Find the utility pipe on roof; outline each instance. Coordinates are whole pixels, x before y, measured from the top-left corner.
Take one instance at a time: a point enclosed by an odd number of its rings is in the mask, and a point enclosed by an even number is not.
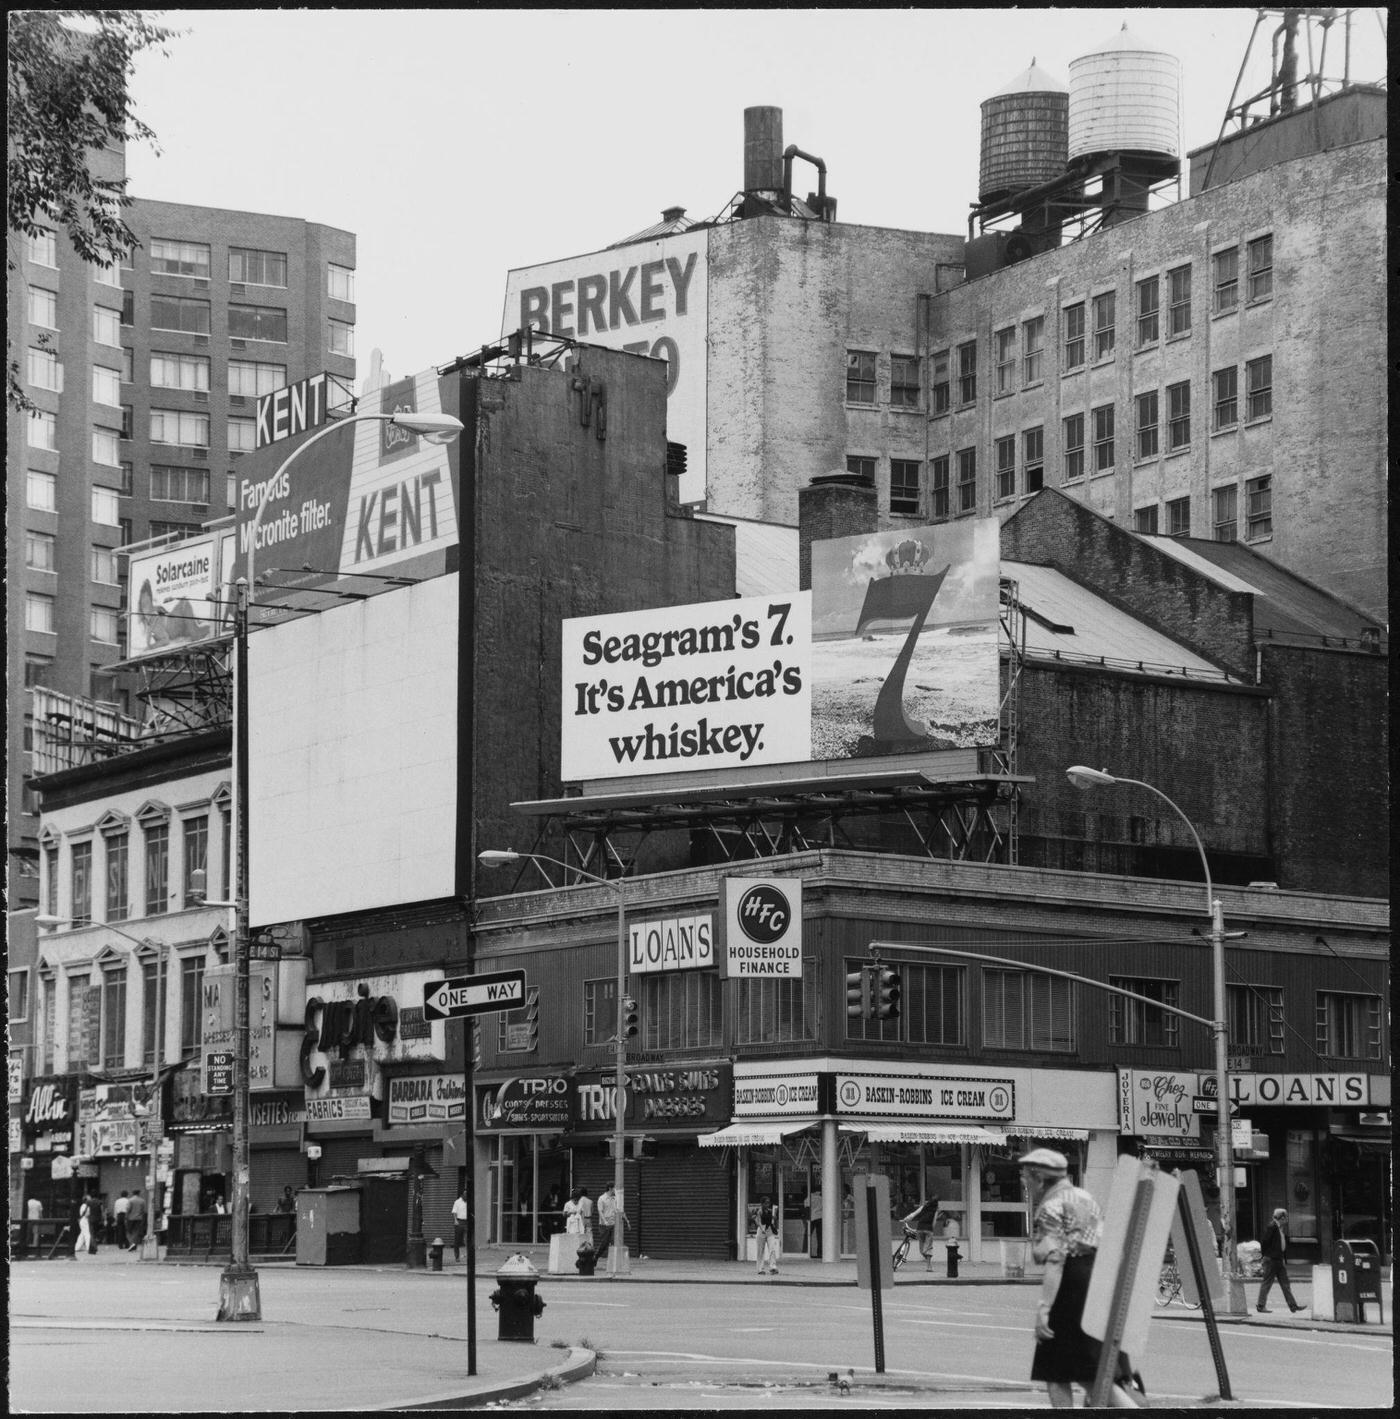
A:
[[[790,210],[792,199],[792,162],[795,157],[800,157],[816,166],[818,173],[818,197],[823,200],[823,212],[825,195],[826,166],[823,160],[800,150],[794,145],[789,145],[783,152],[783,189],[787,204]]]

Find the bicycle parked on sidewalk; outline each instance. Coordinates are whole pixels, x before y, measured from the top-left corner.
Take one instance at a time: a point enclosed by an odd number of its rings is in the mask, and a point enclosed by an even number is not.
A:
[[[905,1261],[918,1236],[917,1231],[904,1222],[903,1227],[903,1237],[894,1247],[892,1257],[892,1269],[897,1271]]]
[[[1199,1309],[1200,1299],[1192,1300],[1188,1299],[1184,1292],[1182,1279],[1172,1247],[1168,1246],[1165,1258],[1162,1266],[1156,1291],[1156,1305],[1165,1306],[1176,1300],[1191,1309]]]

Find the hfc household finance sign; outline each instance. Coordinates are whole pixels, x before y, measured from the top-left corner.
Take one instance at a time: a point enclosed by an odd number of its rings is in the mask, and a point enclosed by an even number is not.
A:
[[[802,976],[802,879],[793,877],[758,878],[727,878],[724,883],[726,939],[726,974],[730,977],[796,978]]]
[[[562,704],[561,777],[567,781],[808,761],[811,748],[811,594],[799,592],[777,597],[753,597],[565,620],[562,625]]]

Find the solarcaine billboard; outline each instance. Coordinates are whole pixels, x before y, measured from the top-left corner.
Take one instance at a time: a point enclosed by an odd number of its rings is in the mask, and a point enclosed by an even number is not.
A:
[[[566,782],[804,762],[850,760],[997,744],[999,737],[998,522],[981,519],[812,544],[812,590],[566,620],[562,628],[561,778]]]
[[[237,465],[235,530],[237,561],[241,568],[252,549],[256,573],[277,588],[313,588],[358,575],[402,572],[409,561],[421,575],[436,575],[446,570],[446,552],[458,542],[459,441],[437,445],[387,421],[359,418],[311,430],[310,424],[288,423],[286,438],[271,426],[275,440],[242,458]],[[429,370],[367,394],[359,402],[358,415],[416,412],[459,414],[459,379]]]
[[[127,646],[130,659],[141,659],[186,650],[232,634],[232,602],[229,576],[232,566],[233,537],[228,530],[206,533],[154,548],[138,548],[128,552]]]
[[[681,502],[699,501],[705,495],[707,303],[707,230],[642,241],[509,272],[501,333],[532,327],[558,336],[664,359],[667,364],[667,437],[687,446],[687,466],[679,491]]]

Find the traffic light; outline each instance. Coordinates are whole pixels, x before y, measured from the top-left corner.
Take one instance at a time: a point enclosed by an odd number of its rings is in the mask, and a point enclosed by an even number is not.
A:
[[[899,1017],[901,1009],[902,983],[899,973],[890,967],[882,965],[876,968],[876,991],[875,1016],[881,1019],[891,1019]]]
[[[846,982],[847,1013],[849,1018],[869,1018],[871,1014],[871,972],[869,967],[863,967],[858,970],[847,973]]]
[[[622,999],[623,1025],[623,1038],[634,1038],[638,1032],[638,1013],[636,1000],[625,994]]]

